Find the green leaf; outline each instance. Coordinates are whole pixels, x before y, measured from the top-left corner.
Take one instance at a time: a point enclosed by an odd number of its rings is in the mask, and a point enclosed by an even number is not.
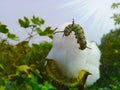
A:
[[[36,28],[37,33],[40,34],[43,32],[40,28]]]
[[[15,40],[19,39],[18,38],[15,34],[7,33],[7,37],[10,39]]]
[[[26,17],[24,17],[24,20],[20,19],[18,21],[21,27],[26,28],[28,28],[30,25],[29,19]]]
[[[120,3],[113,3],[111,7],[114,9],[119,7]]]
[[[39,28],[36,29],[37,33],[41,36],[47,36],[52,39],[53,37],[54,30],[51,29],[51,27],[46,27],[44,31],[43,31]]]
[[[48,33],[52,33],[53,35],[54,31],[55,30],[50,29],[52,28],[48,26],[48,27],[45,28],[44,32]]]
[[[28,18],[26,17],[24,17],[25,22],[27,22],[29,24],[30,23]]]
[[[44,24],[44,20],[41,18],[33,16],[31,20],[33,24],[37,25],[41,26],[40,25]]]
[[[9,30],[8,30],[6,25],[3,25],[1,22],[0,25],[0,32],[5,34],[9,32]]]
[[[27,65],[19,65],[21,66],[17,66],[16,65],[17,69],[16,75],[19,75],[20,71],[21,72],[29,73],[28,70],[32,70],[30,69],[32,68]]]
[[[0,68],[3,70],[5,70],[2,64],[0,64]]]
[[[37,33],[41,36],[46,36],[46,33],[41,30],[40,28],[36,28]]]
[[[44,32],[46,35],[47,36],[52,39],[53,39],[53,36],[54,30],[51,29],[51,27],[46,27],[44,31]]]
[[[117,14],[117,13],[112,16],[114,17],[110,17],[114,19],[115,23],[115,25],[119,25],[120,23],[120,14]]]

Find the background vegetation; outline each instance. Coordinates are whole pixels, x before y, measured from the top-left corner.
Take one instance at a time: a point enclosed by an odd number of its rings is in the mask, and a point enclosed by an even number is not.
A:
[[[117,13],[116,13],[111,17],[114,21],[114,23],[116,27],[115,29],[110,29],[112,30],[108,33],[104,35],[103,36],[101,40],[101,45],[100,43],[99,47],[102,53],[101,61],[101,65],[100,69],[101,73],[101,77],[96,84],[92,86],[90,90],[119,90],[120,88],[120,77],[119,79],[120,73],[120,12],[119,12]],[[116,3],[113,3],[112,6],[113,9],[118,9],[120,5],[120,2]]]
[[[41,29],[41,26],[44,25],[44,20],[41,18],[34,16],[30,19],[26,17],[23,18],[18,20],[20,26],[26,30],[27,30],[29,27],[28,36],[24,41],[17,43],[19,44],[13,45],[9,44],[8,41],[9,39],[16,40],[19,38],[14,34],[10,33],[10,32],[6,25],[0,23],[0,33],[6,35],[6,38],[0,38],[0,90],[56,90],[57,88],[52,85],[46,77],[46,74],[44,68],[45,60],[46,62],[45,58],[52,47],[52,43],[48,42],[43,42],[39,44],[32,44],[32,46],[29,46],[29,43],[32,38],[36,35],[45,36],[47,36],[52,39],[54,37],[52,37],[54,30],[51,29],[51,27],[46,27],[45,29]],[[120,15],[119,13],[115,13],[111,18],[115,21],[116,28],[111,30],[110,32],[102,36],[101,43],[99,47],[102,53],[100,71],[101,69],[101,78],[92,86],[87,89],[90,90],[120,90],[120,41]],[[120,5],[120,3],[113,3],[112,7],[113,9],[117,9]]]

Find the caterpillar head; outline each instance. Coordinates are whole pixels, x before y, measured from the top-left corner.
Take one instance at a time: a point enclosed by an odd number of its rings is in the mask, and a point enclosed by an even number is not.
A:
[[[74,25],[70,24],[69,25],[65,27],[64,32],[64,36],[69,36],[72,30],[71,27]]]
[[[72,29],[74,26],[74,18],[71,25],[70,23],[69,25],[65,27],[64,32],[64,36],[69,36],[73,29]]]

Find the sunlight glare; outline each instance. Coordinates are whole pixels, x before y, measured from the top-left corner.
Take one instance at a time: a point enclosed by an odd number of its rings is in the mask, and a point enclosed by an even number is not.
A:
[[[113,14],[114,12],[115,14],[115,10],[112,9],[111,6],[114,2],[118,2],[118,0],[73,0],[75,1],[71,0],[70,1],[64,4],[63,7],[64,8],[69,8],[70,10],[72,16],[73,14],[73,18],[75,18],[75,19],[79,24],[83,26],[83,27],[86,31],[88,36],[88,38],[92,38],[93,34],[90,33],[94,31],[96,34],[95,33],[97,39],[98,38],[102,37],[103,34],[109,32],[110,30],[115,28],[114,22],[111,18]],[[95,39],[93,36],[93,40]],[[119,9],[117,12],[119,11],[120,13]]]

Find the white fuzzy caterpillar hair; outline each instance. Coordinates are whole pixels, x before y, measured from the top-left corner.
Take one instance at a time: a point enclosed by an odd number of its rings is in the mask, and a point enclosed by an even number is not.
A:
[[[89,75],[86,83],[88,86],[93,85],[100,77],[100,72],[99,68],[100,64],[100,59],[101,53],[96,44],[97,43],[87,41],[87,46],[91,48],[92,49],[87,48],[83,50],[80,50],[79,47],[78,43],[76,43],[76,39],[74,33],[72,32],[69,36],[65,37],[64,35],[63,37],[63,33],[55,33],[53,41],[53,47],[49,53],[47,57],[47,58],[52,59],[53,59],[57,62],[59,66],[63,71],[63,73],[67,75],[69,77],[77,77],[78,72],[83,69],[84,69],[91,73],[93,75]],[[71,23],[67,23],[63,25],[58,28],[57,31],[64,31],[65,27]]]

